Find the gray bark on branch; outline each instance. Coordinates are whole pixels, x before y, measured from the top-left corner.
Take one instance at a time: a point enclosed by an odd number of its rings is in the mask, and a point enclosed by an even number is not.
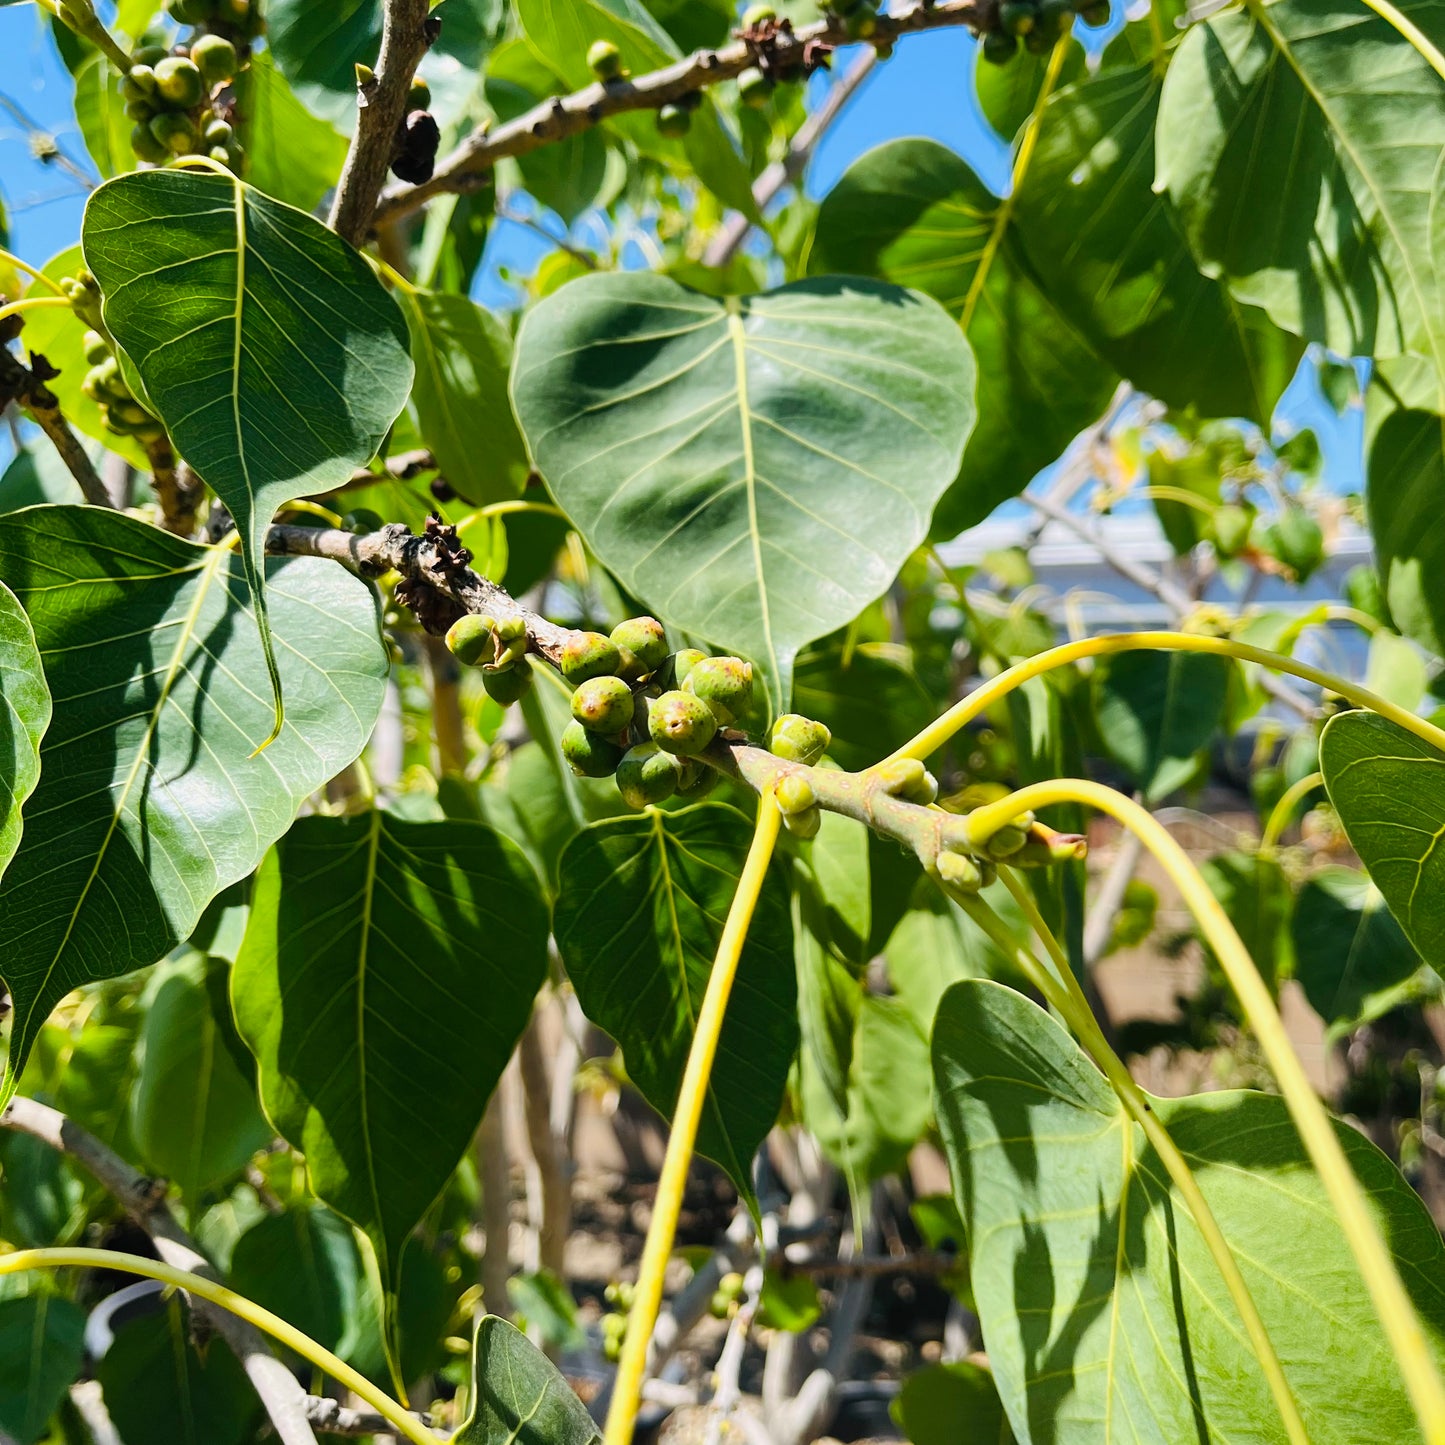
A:
[[[60,1112],[31,1098],[15,1097],[0,1114],[0,1126],[32,1136],[82,1165],[123,1207],[152,1240],[160,1258],[172,1267],[215,1280],[217,1273],[173,1215],[166,1202],[164,1182],[142,1175],[102,1142]],[[318,1445],[308,1419],[307,1395],[288,1368],[273,1354],[261,1333],[243,1319],[203,1299],[189,1298],[195,1317],[224,1339],[242,1365],[283,1445]]]
[[[31,367],[26,367],[7,346],[0,345],[0,411],[10,399],[22,406],[50,440],[80,487],[86,502],[91,505],[109,507],[113,505],[107,490],[84,448],[61,413],[58,399],[44,383],[59,373],[41,356],[31,354]]]
[[[429,0],[388,0],[384,8],[381,45],[374,76],[358,86],[357,124],[328,217],[328,226],[353,245],[360,246],[367,237],[405,115],[408,95],[416,69],[436,34],[435,23],[429,20]]]
[[[595,83],[569,95],[552,98],[494,129],[478,128],[439,162],[430,180],[417,185],[388,188],[375,209],[377,225],[409,213],[437,194],[468,189],[501,158],[518,156],[582,132],[612,116],[638,110],[655,109],[737,76],[757,62],[757,48],[747,40],[738,40],[714,51],[701,50],[668,66],[632,78]],[[878,15],[876,31],[866,42],[878,48],[914,32],[966,25],[979,30],[991,21],[994,0],[945,0],[932,6],[918,4],[898,16]],[[768,49],[778,66],[802,65],[809,47],[854,44],[841,17],[832,16],[781,35]]]

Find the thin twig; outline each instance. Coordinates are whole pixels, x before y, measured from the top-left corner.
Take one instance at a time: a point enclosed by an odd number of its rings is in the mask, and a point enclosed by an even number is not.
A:
[[[878,62],[878,51],[866,47],[851,67],[829,90],[821,105],[809,115],[799,128],[783,158],[768,165],[753,184],[752,192],[757,209],[761,214],[783,189],[801,174],[819,140],[836,119]],[[734,212],[729,215],[711,239],[704,253],[704,265],[721,269],[729,263],[749,233],[752,223],[744,213]]]
[[[80,487],[87,503],[97,506],[112,507],[108,491],[85,450],[61,412],[58,399],[44,383],[59,373],[41,356],[31,353],[31,366],[27,367],[6,347],[0,344],[0,410],[11,398],[19,403],[48,437]]]
[[[737,76],[758,61],[755,43],[739,40],[716,50],[701,50],[666,67],[628,79],[593,84],[566,96],[554,97],[494,129],[476,129],[436,165],[432,178],[418,185],[391,188],[381,197],[374,218],[377,225],[411,212],[437,194],[468,189],[501,158],[520,155],[587,130],[607,118],[631,111],[658,108]],[[870,45],[892,45],[900,36],[919,31],[961,26],[981,28],[993,11],[993,0],[946,0],[930,7],[919,4],[898,16],[879,15]],[[803,63],[810,46],[852,44],[844,19],[831,13],[823,20],[779,35],[769,52],[780,68]]]
[[[429,0],[388,0],[384,8],[381,47],[374,76],[359,85],[357,125],[340,178],[328,221],[329,227],[351,243],[358,246],[367,236],[403,121],[412,79],[437,30],[428,20]]]
[[[161,527],[175,535],[188,538],[195,533],[197,510],[204,494],[204,489],[195,473],[187,466],[178,462],[169,440],[163,437],[147,445],[146,449],[152,475],[152,487],[161,509]]]
[[[391,1438],[396,1427],[378,1413],[350,1408],[331,1398],[307,1395],[305,1402],[307,1420],[314,1429],[326,1434],[344,1436],[379,1436]],[[441,1429],[441,1422],[425,1414],[417,1413],[417,1419],[428,1428]]]
[[[149,1235],[163,1263],[208,1278],[216,1278],[215,1270],[171,1213],[165,1197],[165,1182],[140,1174],[103,1143],[60,1112],[31,1098],[15,1097],[0,1114],[0,1126],[34,1137],[83,1166],[126,1210],[133,1220]],[[263,1337],[252,1325],[216,1305],[192,1297],[191,1310],[200,1321],[224,1339],[243,1366],[283,1445],[317,1445],[307,1418],[307,1395],[286,1366],[272,1353]]]

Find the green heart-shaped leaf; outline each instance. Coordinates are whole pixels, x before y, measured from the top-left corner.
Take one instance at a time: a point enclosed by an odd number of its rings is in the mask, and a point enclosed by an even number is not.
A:
[[[1425,961],[1438,970],[1445,969],[1445,853],[1438,845],[1445,832],[1445,756],[1414,734],[1373,712],[1349,711],[1330,718],[1321,736],[1319,756],[1328,794],[1351,843],[1408,938]]]
[[[752,825],[731,806],[705,804],[670,813],[660,811],[599,823],[583,829],[562,852],[554,925],[556,942],[585,1014],[614,1038],[622,1049],[629,1076],[652,1106],[671,1118],[713,961],[751,837]],[[798,1040],[797,999],[787,894],[771,871],[765,881],[743,950],[698,1134],[698,1150],[724,1166],[745,1198],[752,1198],[752,1157],[775,1121]]]
[[[232,999],[239,1031],[259,1061],[262,1104],[278,1131],[305,1155],[313,1192],[372,1238],[388,1290],[395,1292],[403,1245],[466,1151],[546,975],[548,919],[537,878],[519,848],[483,824],[455,821],[409,822],[377,810],[358,817],[304,817],[273,849],[257,873],[246,936],[232,974]]]
[[[452,1445],[496,1445],[503,1441],[516,1445],[597,1445],[602,1436],[587,1410],[555,1365],[512,1324],[492,1314],[479,1320],[473,1342],[469,1415],[452,1438]]]
[[[925,291],[961,319],[995,227],[1004,227],[968,319],[967,338],[978,364],[977,424],[969,437],[958,478],[938,506],[931,534],[946,539],[984,519],[1000,503],[1019,494],[1038,471],[1058,458],[1077,434],[1100,416],[1117,384],[1117,374],[1060,311],[1019,248],[1015,228],[1000,217],[1000,203],[959,156],[934,141],[910,138],[883,143],[854,162],[822,201],[809,269],[875,276]]]
[[[956,326],[928,299],[893,286],[838,278],[800,283],[758,295],[715,300],[656,275],[608,272],[571,282],[529,311],[518,339],[511,394],[534,457],[554,494],[600,559],[665,621],[752,658],[764,668],[775,709],[781,710],[789,693],[793,660],[801,645],[843,625],[885,590],[927,531],[935,503],[953,479],[974,416],[972,357]]]
[[[46,1436],[51,1417],[82,1370],[85,1356],[84,1341],[86,1314],[78,1304],[41,1290],[21,1296],[0,1299],[0,1428],[18,1445],[32,1445]]]
[[[40,778],[40,744],[51,718],[51,702],[33,629],[20,603],[4,583],[0,581],[0,676],[5,680],[0,695],[0,875],[13,856],[21,840],[23,806]]]
[[[123,175],[95,190],[87,203],[83,227],[84,258],[103,290],[105,322],[128,355],[177,448],[225,504],[235,520],[280,722],[281,690],[269,634],[261,565],[265,532],[280,504],[337,486],[373,456],[405,401],[413,378],[404,319],[362,256],[315,219],[228,176],[159,169]]]
[[[374,591],[335,563],[301,557],[268,565],[279,667],[291,700],[284,728],[266,754],[252,755],[273,720],[265,663],[249,610],[239,561],[229,549],[196,546],[114,511],[88,507],[40,506],[0,517],[0,570],[30,615],[55,714],[41,748],[41,777],[27,810],[20,847],[0,884],[0,969],[15,1002],[7,1090],[51,1008],[74,987],[152,964],[189,935],[212,896],[250,873],[305,800],[360,753],[380,709],[388,667]]]
[[[1241,300],[1264,308],[1278,324],[1343,356],[1387,357],[1410,348],[1445,361],[1445,328],[1429,235],[1439,153],[1445,146],[1445,86],[1424,55],[1383,17],[1333,0],[1277,0],[1269,4],[1231,9],[1189,28],[1167,71],[1157,129],[1157,184],[1175,200],[1194,252],[1208,273],[1223,277]],[[1398,10],[1438,45],[1445,32],[1434,0],[1402,0]]]
[[[1245,1440],[1280,1445],[1288,1438],[1253,1350],[1197,1228],[1160,1162],[1103,1078],[1057,1021],[1022,995],[991,981],[957,983],[942,1000],[932,1036],[936,1104],[958,1205],[967,1227],[971,1278],[996,1385],[1016,1438],[1031,1445],[1093,1445],[1107,1438],[1175,1445],[1185,1441]],[[1189,1163],[1234,1253],[1299,1407],[1312,1445],[1418,1439],[1413,1409],[1342,1230],[1281,1097],[1246,1090],[1149,1101]],[[1445,1247],[1422,1202],[1384,1155],[1356,1131],[1338,1122],[1334,1127],[1419,1310],[1435,1360],[1445,1360]]]

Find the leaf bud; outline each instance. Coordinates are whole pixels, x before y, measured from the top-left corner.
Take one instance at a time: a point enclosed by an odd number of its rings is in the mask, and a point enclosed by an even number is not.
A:
[[[817,797],[814,787],[808,779],[798,774],[786,774],[777,783],[774,790],[774,799],[781,812],[787,817],[817,806]]]
[[[811,766],[821,758],[832,740],[831,732],[824,724],[795,713],[787,713],[779,716],[772,725],[769,740],[770,750],[774,755]]]
[[[559,665],[564,678],[575,685],[597,676],[616,675],[621,659],[619,648],[610,638],[595,632],[575,632],[568,639],[560,652]]]
[[[572,771],[579,776],[594,778],[606,777],[615,773],[624,755],[624,749],[614,741],[590,730],[574,719],[567,724],[561,735],[560,746],[563,755]]]
[[[574,692],[571,705],[573,718],[591,731],[605,735],[615,735],[628,727],[633,718],[634,704],[631,690],[626,682],[617,676],[603,676],[584,681]]]
[[[518,701],[529,691],[533,681],[530,666],[524,662],[520,665],[503,670],[484,670],[482,676],[483,686],[490,697],[500,705],[504,707]]]
[[[996,830],[986,841],[984,847],[988,856],[999,861],[1006,860],[1024,847],[1027,841],[1027,833],[1022,829],[1010,823]]]
[[[684,691],[672,690],[653,701],[649,709],[648,728],[653,741],[669,752],[685,756],[700,753],[712,742],[717,730],[717,721],[709,707],[700,699]]]
[[[669,654],[663,625],[656,619],[649,616],[640,616],[624,620],[611,630],[610,638],[622,652],[630,653],[635,661],[638,676],[650,675],[663,665]]]
[[[676,790],[682,772],[679,760],[650,742],[630,748],[617,766],[617,784],[620,795],[630,807],[641,809],[664,800]]]
[[[497,642],[497,651],[493,667],[499,671],[512,667],[523,659],[528,649],[528,635],[525,619],[511,614],[492,624]]]
[[[217,34],[207,34],[199,37],[191,44],[190,55],[207,85],[211,87],[230,82],[237,73],[238,65],[237,53],[232,42]]]
[[[162,100],[179,110],[188,110],[198,105],[205,95],[206,87],[199,67],[191,59],[178,56],[169,56],[156,64],[154,71],[157,93]]]
[[[705,657],[692,667],[682,685],[684,689],[706,703],[720,723],[728,724],[747,712],[752,703],[753,683],[752,664],[736,657]]]
[[[1057,863],[1083,860],[1087,854],[1087,840],[1084,835],[1061,833],[1035,820],[1026,830],[1027,837],[1024,846],[1007,859],[1011,866],[1023,868],[1050,866]]]
[[[615,43],[606,39],[598,39],[591,44],[586,55],[588,67],[596,78],[604,83],[619,78],[623,71],[621,52]]]
[[[480,667],[491,662],[496,654],[495,622],[490,616],[468,613],[454,622],[446,633],[445,643],[450,652],[464,665]]]

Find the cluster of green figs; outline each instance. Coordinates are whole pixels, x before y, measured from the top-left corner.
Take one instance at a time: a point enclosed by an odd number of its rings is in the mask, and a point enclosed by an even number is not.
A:
[[[703,797],[716,783],[719,772],[702,758],[722,730],[740,723],[753,708],[753,664],[736,656],[713,656],[694,648],[670,651],[662,623],[647,615],[624,620],[608,634],[583,630],[571,633],[556,659],[563,678],[572,685],[571,718],[559,741],[563,756],[575,775],[592,778],[615,777],[620,794],[630,806],[641,809],[674,796],[691,801]],[[446,636],[447,647],[463,664],[480,668],[487,694],[503,706],[518,700],[531,685],[526,625],[522,617],[495,618],[470,612],[452,625]],[[819,762],[832,739],[826,725],[791,712],[774,720],[768,742],[775,756],[809,765]],[[802,836],[813,836],[821,821],[814,794],[803,778],[782,780],[804,785],[777,799],[787,825]]]
[[[59,284],[74,313],[87,327],[83,341],[84,355],[89,368],[82,381],[81,392],[99,407],[105,427],[114,434],[132,436],[145,445],[162,441],[166,434],[160,420],[142,404],[125,379],[116,350],[102,319],[100,290],[92,274],[83,267],[76,276],[63,278]]]
[[[983,34],[981,45],[983,59],[995,64],[1007,64],[1021,46],[1032,55],[1046,55],[1071,26],[1076,13],[1090,26],[1101,27],[1107,23],[1110,13],[1109,0],[1003,0],[998,9],[998,27]]]

